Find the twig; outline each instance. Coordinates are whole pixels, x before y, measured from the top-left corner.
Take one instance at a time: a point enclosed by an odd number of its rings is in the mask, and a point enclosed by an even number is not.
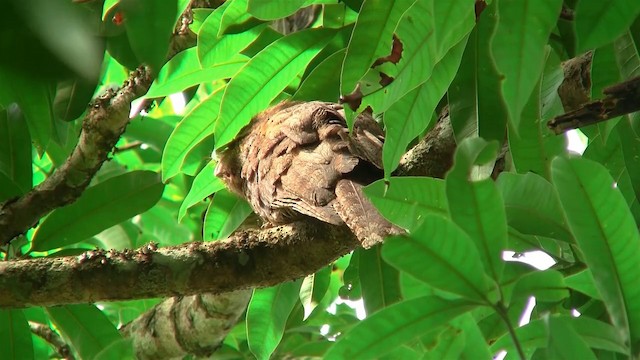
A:
[[[68,344],[64,342],[62,338],[47,325],[35,322],[29,321],[29,324],[31,332],[43,339],[47,342],[53,346],[57,353],[62,359],[69,360],[73,360],[75,359],[72,353]]]

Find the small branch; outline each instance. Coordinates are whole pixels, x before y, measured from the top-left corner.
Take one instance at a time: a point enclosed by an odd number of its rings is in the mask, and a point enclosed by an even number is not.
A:
[[[107,159],[109,154],[120,137],[129,121],[129,114],[131,101],[147,92],[152,81],[148,69],[141,67],[132,73],[119,91],[109,91],[94,102],[84,119],[82,129],[78,143],[63,165],[57,169],[53,174],[26,194],[21,197],[0,204],[0,246],[5,245],[14,238],[36,225],[39,219],[54,209],[74,202],[89,184],[95,174]]]
[[[633,112],[640,111],[640,76],[626,81],[607,88],[602,92],[607,96],[603,99],[586,103],[575,110],[556,117],[548,122],[548,127],[557,134],[561,134],[569,130],[591,125]]]
[[[43,339],[48,343],[52,345],[55,349],[60,358],[67,360],[73,360],[75,359],[70,349],[69,345],[65,343],[63,339],[47,325],[30,321],[29,322],[31,332]]]

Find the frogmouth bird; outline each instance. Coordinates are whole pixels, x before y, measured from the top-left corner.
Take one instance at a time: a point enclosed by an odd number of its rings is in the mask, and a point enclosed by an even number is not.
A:
[[[272,224],[283,224],[292,222],[308,216],[336,225],[346,224],[365,248],[380,243],[385,235],[400,233],[399,229],[383,218],[364,195],[361,188],[382,176],[382,149],[384,134],[380,126],[371,115],[365,112],[355,118],[352,133],[348,130],[342,106],[335,103],[317,102],[283,102],[264,111],[253,118],[251,122],[225,150],[218,154],[219,161],[215,171],[216,175],[223,180],[230,190],[246,198],[256,213],[265,221]]]

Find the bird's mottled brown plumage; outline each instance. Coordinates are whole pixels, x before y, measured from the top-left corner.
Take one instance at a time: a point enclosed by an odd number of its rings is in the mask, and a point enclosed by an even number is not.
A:
[[[382,217],[362,193],[362,186],[380,176],[382,146],[384,137],[381,128],[369,114],[361,114],[355,120],[353,133],[349,133],[341,106],[333,103],[317,102],[283,102],[256,116],[250,124],[220,156],[216,173],[231,190],[245,197],[259,216],[271,224],[282,224],[294,221],[305,215],[336,225],[346,223],[366,248],[381,241],[383,236],[393,232],[398,230]]]

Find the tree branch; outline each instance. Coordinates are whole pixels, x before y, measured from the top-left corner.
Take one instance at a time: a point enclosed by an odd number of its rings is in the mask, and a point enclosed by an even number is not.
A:
[[[258,230],[247,230],[238,232],[224,241],[204,243],[189,243],[178,246],[157,249],[152,244],[138,250],[112,251],[94,250],[75,257],[43,258],[4,262],[0,262],[0,307],[50,306],[64,304],[189,295],[207,293],[220,293],[250,288],[271,286],[311,274],[357,247],[359,243],[348,229],[309,219],[288,225]],[[407,158],[398,172],[416,174],[412,164],[423,162],[431,163],[436,159],[451,158],[455,147],[451,133],[450,124],[446,122],[434,129],[434,133],[446,135],[427,136],[416,146],[424,149]],[[428,175],[443,177],[446,170],[439,166],[437,169],[424,169]]]
[[[54,209],[69,204],[76,200],[89,184],[93,177],[107,159],[109,154],[120,137],[129,121],[129,114],[132,101],[145,94],[152,82],[148,68],[142,67],[132,73],[119,91],[109,91],[94,101],[84,120],[78,143],[63,165],[58,168],[53,174],[26,194],[16,199],[12,199],[0,204],[0,246],[5,245],[37,224],[42,217]]]

